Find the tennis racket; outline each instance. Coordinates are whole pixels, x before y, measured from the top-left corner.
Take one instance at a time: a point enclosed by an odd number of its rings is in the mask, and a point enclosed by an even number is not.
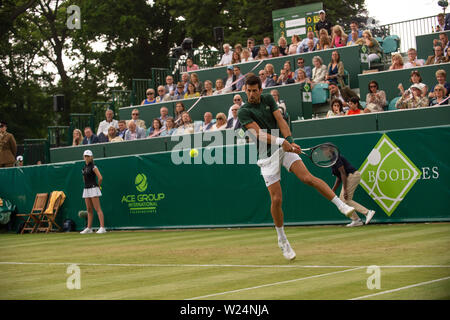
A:
[[[333,166],[337,161],[339,157],[339,149],[333,144],[328,142],[326,143],[320,144],[316,146],[309,148],[302,149],[302,153],[309,157],[314,164],[319,167],[325,168]]]

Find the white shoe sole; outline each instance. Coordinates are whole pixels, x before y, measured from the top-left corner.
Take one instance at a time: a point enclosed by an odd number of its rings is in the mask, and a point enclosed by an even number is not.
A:
[[[368,213],[365,223],[366,225],[369,224],[376,212],[375,211],[371,211],[371,213]]]

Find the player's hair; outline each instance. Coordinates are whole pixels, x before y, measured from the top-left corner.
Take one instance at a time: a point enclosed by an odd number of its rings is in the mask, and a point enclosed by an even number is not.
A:
[[[245,81],[245,86],[252,85],[258,84],[258,88],[261,89],[262,87],[261,81],[259,77],[252,73],[253,74],[248,74]]]
[[[362,106],[361,106],[359,97],[352,97],[348,100],[351,102],[358,105],[358,109],[362,109]]]
[[[331,109],[332,109],[334,104],[337,103],[339,104],[339,108],[340,112],[343,112],[343,104],[341,100],[336,98],[337,99],[333,99],[331,102]]]

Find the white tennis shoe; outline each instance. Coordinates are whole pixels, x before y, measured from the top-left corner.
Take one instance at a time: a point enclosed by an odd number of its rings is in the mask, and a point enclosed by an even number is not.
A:
[[[360,219],[356,220],[354,220],[350,223],[345,226],[347,227],[353,227],[362,226],[363,224],[362,220]]]
[[[84,230],[79,233],[82,234],[88,234],[93,233],[93,230],[90,228],[85,228]]]
[[[376,212],[373,210],[369,210],[367,214],[365,224],[367,225],[371,220],[375,214]]]
[[[355,210],[353,207],[349,206],[348,205],[344,203],[342,206],[338,207],[339,211],[346,216],[346,217],[351,218],[352,214],[356,211]]]
[[[296,256],[295,252],[293,250],[290,245],[289,241],[286,239],[279,239],[278,242],[278,244],[280,248],[282,251],[284,257],[288,260],[294,260]]]
[[[103,234],[107,232],[105,228],[104,227],[100,227],[96,233],[99,234]]]

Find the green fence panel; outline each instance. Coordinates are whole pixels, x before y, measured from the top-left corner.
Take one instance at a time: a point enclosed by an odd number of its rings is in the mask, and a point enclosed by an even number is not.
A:
[[[104,143],[96,143],[98,144],[83,145],[70,147],[52,148],[50,150],[50,159],[52,163],[64,162],[71,161],[76,161],[83,158],[83,153],[87,148],[93,152],[95,158],[105,158]]]
[[[24,165],[33,165],[40,161],[43,163],[50,163],[50,155],[49,148],[48,139],[24,139]]]
[[[159,152],[166,151],[166,141],[170,138],[162,137],[154,137],[156,138],[151,138],[122,142],[111,142],[103,144],[105,155],[105,157],[109,157],[126,155]]]
[[[176,152],[163,152],[161,153],[99,159],[95,158],[95,162],[103,177],[103,185],[101,201],[107,229],[130,228],[156,228],[250,226],[273,225],[270,210],[270,198],[257,165],[252,162],[225,164],[195,164],[195,159],[188,157],[190,162],[179,163]],[[374,221],[379,223],[433,221],[450,221],[450,210],[448,206],[450,169],[448,165],[448,148],[442,148],[450,140],[450,126],[429,128],[397,130],[392,131],[320,137],[294,140],[301,146],[308,147],[327,141],[335,143],[356,168],[360,168],[385,134],[417,168],[421,174],[409,191],[402,195],[403,199],[392,213],[387,214],[363,188],[358,188],[354,197],[356,201],[377,212]],[[84,162],[80,160],[75,162],[18,168],[0,169],[0,196],[18,206],[19,212],[25,212],[31,208],[36,193],[57,190],[63,191],[67,197],[58,217],[59,221],[69,218],[75,221],[78,231],[84,227],[84,220],[78,217],[78,211],[86,209],[82,198],[83,182],[81,172]],[[314,189],[302,183],[292,174],[282,169],[281,182],[283,190],[283,208],[287,225],[308,224],[343,224],[349,222],[331,202],[325,199]],[[403,179],[404,167],[400,166],[388,171],[372,172],[372,176],[377,179],[380,192],[387,192],[386,185],[403,186]],[[306,165],[314,175],[324,180],[327,184],[332,185],[334,180],[330,170],[313,166],[307,157],[303,157]],[[213,149],[223,151],[215,160],[226,159],[232,151],[235,156],[241,151],[250,153],[251,145],[230,146]],[[198,157],[203,157],[209,148],[202,148]],[[94,217],[94,227],[98,227],[98,219]]]
[[[71,135],[69,126],[49,126],[48,129],[48,143],[50,148],[55,147],[68,146],[72,144]]]
[[[131,90],[112,90],[111,93],[111,97],[113,105],[113,111],[115,111],[115,116],[118,115],[118,110],[123,107],[127,107],[128,106],[133,105],[132,92]]]
[[[215,87],[215,81],[218,79],[227,79],[227,66],[221,66],[219,67],[214,67],[198,70],[187,72],[190,74],[195,72],[198,76],[200,81],[204,82],[205,80],[209,80],[213,82],[213,87]],[[251,71],[258,63],[258,61],[247,62],[238,64],[241,70],[241,74],[245,74]],[[255,73],[256,75],[256,71],[252,71]]]
[[[423,59],[425,60],[430,56],[434,55],[433,44],[433,40],[435,39],[439,40],[439,36],[440,32],[435,32],[437,33],[433,33],[422,35],[420,35],[415,37],[417,54],[419,59]],[[447,33],[448,38],[450,38],[450,31],[445,31],[446,35]]]
[[[374,73],[362,74],[358,76],[361,101],[365,101],[368,90],[368,83],[373,80],[377,82],[380,90],[384,90],[389,101],[398,96],[400,96],[400,92],[398,86],[401,82],[406,91],[412,83],[410,81],[410,75],[413,70],[418,70],[422,78],[422,82],[428,86],[429,90],[437,83],[435,75],[436,71],[440,69],[446,70],[448,75],[450,71],[450,63],[432,65],[415,68],[387,71],[383,71]]]

